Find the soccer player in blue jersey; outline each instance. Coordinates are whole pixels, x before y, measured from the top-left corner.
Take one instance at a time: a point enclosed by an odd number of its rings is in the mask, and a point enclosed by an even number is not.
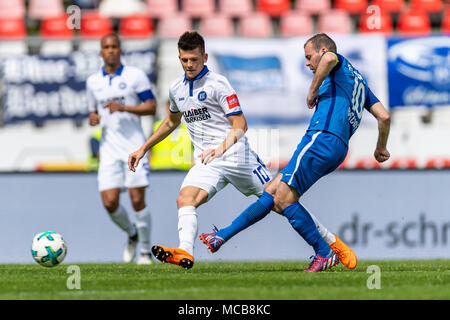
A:
[[[284,215],[293,227],[315,251],[315,255],[305,272],[320,272],[334,265],[333,257],[336,253],[343,265],[353,270],[357,263],[356,256],[336,235],[323,239],[312,217],[299,201],[300,197],[320,178],[334,171],[343,161],[347,155],[349,139],[356,131],[360,123],[364,109],[368,110],[378,121],[378,139],[374,154],[375,159],[380,163],[389,159],[390,155],[386,147],[390,128],[390,117],[383,105],[370,90],[366,80],[346,58],[337,53],[336,44],[328,35],[320,33],[307,40],[304,46],[306,64],[314,74],[307,98],[307,107],[315,110],[307,130],[288,164],[283,168],[279,174],[266,184],[265,191],[258,200],[251,205],[227,227],[212,233],[204,233],[199,237],[213,253],[228,240],[236,234],[263,218],[272,210]]]

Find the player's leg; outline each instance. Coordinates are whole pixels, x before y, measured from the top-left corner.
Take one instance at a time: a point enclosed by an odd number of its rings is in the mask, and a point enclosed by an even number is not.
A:
[[[114,188],[101,191],[101,196],[103,204],[108,213],[110,218],[118,227],[126,232],[128,236],[128,242],[123,254],[123,260],[126,262],[131,262],[134,258],[136,254],[136,248],[138,237],[136,227],[131,221],[127,212],[124,207],[120,205],[119,201],[120,195],[120,188]]]
[[[129,193],[132,205],[135,212],[135,220],[138,237],[141,248],[140,249],[140,254],[137,261],[138,264],[152,264],[151,255],[151,246],[150,242],[151,224],[151,216],[149,208],[146,205],[145,199],[146,187],[139,187],[137,188],[129,188]]]
[[[179,195],[177,199],[178,215],[179,248],[170,248],[159,245],[152,246],[152,252],[158,260],[178,265],[183,268],[187,269],[192,267],[194,262],[194,243],[197,232],[197,214],[196,209],[202,204],[206,202],[213,197],[215,193],[221,190],[227,183],[224,179],[220,170],[212,164],[206,166],[202,164],[198,164],[190,169],[181,186]]]

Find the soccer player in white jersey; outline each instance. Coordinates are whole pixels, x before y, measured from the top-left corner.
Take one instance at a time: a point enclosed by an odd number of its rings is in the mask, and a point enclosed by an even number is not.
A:
[[[115,34],[109,34],[101,39],[101,49],[100,54],[104,62],[102,69],[88,78],[86,84],[89,113],[89,122],[91,126],[100,125],[102,129],[100,149],[98,176],[98,186],[104,206],[113,222],[128,234],[127,245],[123,253],[123,260],[130,263],[135,259],[138,241],[141,246],[140,255],[137,260],[137,264],[151,264],[150,227],[150,214],[145,201],[145,194],[148,183],[149,166],[147,158],[142,161],[140,166],[136,168],[136,173],[132,174],[127,168],[128,155],[146,140],[141,125],[140,116],[147,115],[154,115],[156,111],[156,104],[154,96],[151,90],[151,85],[145,73],[139,69],[131,66],[124,66],[121,62],[121,47],[119,37]],[[132,223],[126,210],[120,203],[120,192],[128,189],[135,216],[135,223]]]
[[[155,132],[139,149],[130,155],[128,163],[130,170],[135,171],[146,152],[172,132],[180,123],[183,116],[194,145],[194,154],[195,164],[188,173],[183,182],[177,199],[178,217],[179,247],[173,248],[157,245],[152,246],[152,252],[158,260],[176,265],[188,269],[194,265],[194,242],[197,232],[197,215],[196,208],[209,200],[229,183],[233,185],[246,196],[252,195],[261,196],[265,183],[271,179],[270,174],[264,164],[250,148],[245,135],[247,124],[236,93],[225,77],[209,70],[205,64],[208,58],[202,36],[196,32],[185,32],[178,41],[179,59],[186,74],[177,79],[170,87],[170,113]]]

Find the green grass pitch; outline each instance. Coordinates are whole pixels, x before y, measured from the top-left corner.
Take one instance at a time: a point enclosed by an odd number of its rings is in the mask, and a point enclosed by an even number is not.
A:
[[[112,299],[181,300],[263,300],[346,299],[371,299],[407,299],[450,299],[450,260],[426,260],[422,261],[360,261],[356,269],[350,271],[341,265],[322,273],[304,273],[300,271],[307,266],[307,262],[280,261],[276,262],[198,262],[191,270],[185,270],[173,265],[158,263],[148,266],[139,266],[132,264],[78,264],[80,289],[76,288],[75,273],[69,269],[70,264],[66,263],[53,268],[45,268],[36,264],[18,265],[0,265],[0,299],[21,300],[74,299],[78,300],[91,299],[107,300]],[[371,265],[379,266],[380,274],[368,273]],[[377,285],[378,280],[379,288],[368,289],[367,284]],[[73,290],[68,288],[67,283],[72,285]]]

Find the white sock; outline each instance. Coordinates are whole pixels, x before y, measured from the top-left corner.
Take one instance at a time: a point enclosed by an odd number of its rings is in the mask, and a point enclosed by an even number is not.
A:
[[[120,205],[119,206],[116,211],[110,214],[110,217],[113,222],[128,234],[129,238],[135,235],[137,231],[135,227],[130,220],[128,214],[124,208]]]
[[[324,227],[316,217],[302,204],[305,209],[307,210],[314,222],[321,236],[328,245],[336,241],[334,234],[328,231],[328,229]]]
[[[151,223],[151,217],[149,209],[146,207],[140,211],[136,211],[135,219],[136,223],[136,227],[139,239],[139,243],[141,244],[141,253],[150,253],[151,251],[150,239]]]
[[[186,251],[193,256],[194,248],[194,244],[195,238],[197,234],[197,217],[196,208],[193,206],[188,206],[178,209],[178,226],[179,240],[180,242],[178,247]]]

